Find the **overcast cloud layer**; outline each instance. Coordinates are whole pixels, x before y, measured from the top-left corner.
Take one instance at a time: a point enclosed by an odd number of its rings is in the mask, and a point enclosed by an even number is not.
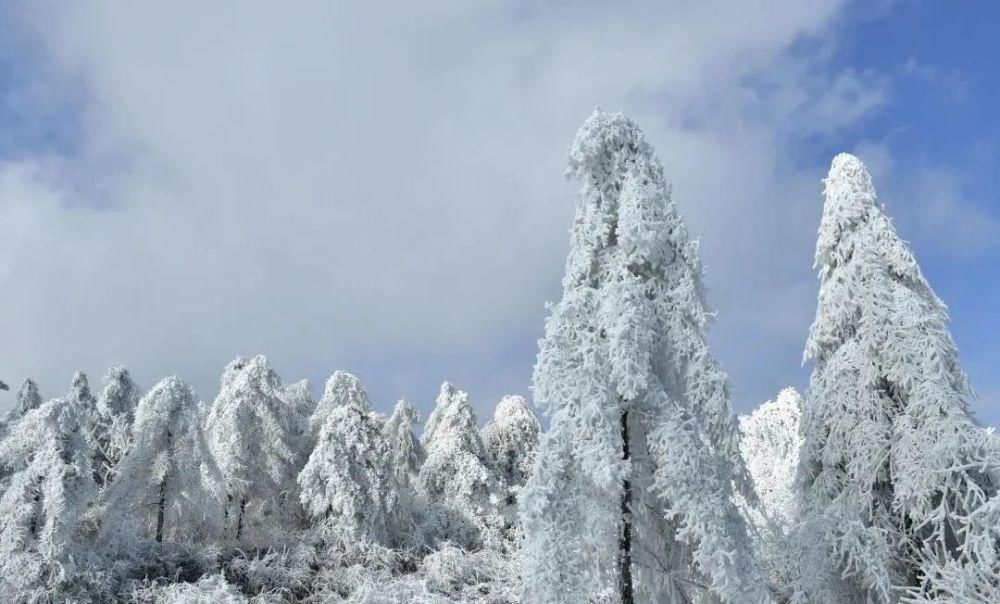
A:
[[[10,9],[34,75],[21,84],[23,123],[60,118],[59,136],[39,134],[37,153],[8,154],[0,166],[0,334],[0,378],[38,377],[45,396],[59,396],[78,367],[98,377],[109,363],[127,364],[143,387],[176,372],[211,400],[223,365],[235,355],[265,352],[284,378],[322,380],[336,368],[358,372],[382,410],[405,394],[426,412],[441,380],[448,378],[467,390],[482,413],[507,391],[527,393],[546,300],[558,298],[575,190],[562,177],[565,148],[593,106],[625,111],[639,122],[663,159],[680,208],[702,242],[710,300],[720,314],[711,339],[733,380],[738,408],[754,406],[788,383],[803,386],[800,352],[814,309],[817,284],[810,264],[821,207],[822,162],[802,161],[795,153],[804,140],[826,140],[879,109],[888,91],[886,75],[835,68],[830,61],[842,2],[778,0],[763,10],[746,10],[746,2],[579,3],[574,9],[523,2],[299,3],[276,10],[274,3],[73,3],[46,10],[37,4]],[[857,144],[885,172],[893,165],[886,148]]]

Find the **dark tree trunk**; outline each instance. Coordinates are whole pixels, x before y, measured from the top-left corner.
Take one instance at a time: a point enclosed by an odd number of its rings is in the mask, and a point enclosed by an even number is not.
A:
[[[164,476],[159,485],[159,489],[157,505],[157,522],[155,538],[157,543],[162,543],[163,530],[165,515],[166,492],[167,486],[167,476]],[[172,433],[168,430],[166,434],[166,448],[169,456],[173,458],[172,441]]]
[[[237,522],[236,539],[240,540],[242,535],[243,523],[244,511],[246,504],[246,500],[245,496],[241,496],[238,513]]]
[[[162,480],[159,486],[159,495],[157,505],[157,522],[155,538],[157,543],[162,543],[163,530],[165,511],[166,480]]]
[[[626,477],[623,481],[623,491],[621,505],[622,524],[619,543],[619,590],[623,604],[634,604],[631,557],[632,523],[631,512],[632,488],[630,479]],[[623,459],[630,460],[630,454],[628,420],[628,411],[623,411],[621,415],[621,432],[623,444]]]

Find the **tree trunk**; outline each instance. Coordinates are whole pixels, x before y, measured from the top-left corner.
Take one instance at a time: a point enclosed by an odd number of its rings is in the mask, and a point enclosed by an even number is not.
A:
[[[159,487],[159,495],[157,505],[157,521],[155,539],[157,543],[162,543],[163,530],[165,511],[166,480],[161,480]]]
[[[632,523],[631,512],[632,488],[630,479],[626,477],[623,481],[623,491],[621,505],[621,512],[622,524],[619,543],[619,588],[622,604],[634,604],[631,556]],[[621,415],[621,432],[623,444],[623,459],[627,461],[630,457],[628,421],[628,411],[623,411]]]
[[[238,514],[237,522],[236,539],[240,540],[242,535],[244,511],[246,503],[246,497],[241,495]]]

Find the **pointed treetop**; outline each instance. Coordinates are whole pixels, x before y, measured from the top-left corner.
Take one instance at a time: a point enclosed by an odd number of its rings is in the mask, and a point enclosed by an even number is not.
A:
[[[84,372],[78,371],[74,375],[71,384],[70,390],[67,396],[68,400],[79,403],[89,408],[94,408],[96,405],[96,401],[90,390],[88,378]]]
[[[435,442],[455,437],[468,442],[469,449],[482,458],[484,453],[481,441],[478,436],[478,427],[474,411],[469,403],[467,393],[458,389],[446,380],[442,385],[433,410],[427,420],[422,440],[424,445],[433,447]]]
[[[16,406],[18,413],[22,415],[33,409],[38,408],[43,402],[36,383],[31,379],[27,377],[21,384],[17,393],[17,402]]]
[[[132,380],[127,369],[121,366],[111,366],[104,377],[104,387],[97,401],[97,407],[100,413],[107,417],[122,414],[132,418],[141,396],[139,389]]]
[[[369,400],[365,387],[357,377],[345,371],[338,370],[331,375],[326,384],[323,396],[316,404],[310,422],[314,434],[318,434],[330,414],[337,408],[347,406],[354,406],[366,413],[372,412],[372,406]]]
[[[352,374],[345,371],[338,370],[333,373],[326,383],[323,398],[327,405],[338,406],[353,404],[360,406],[365,411],[371,411],[371,407],[366,390],[360,380]]]

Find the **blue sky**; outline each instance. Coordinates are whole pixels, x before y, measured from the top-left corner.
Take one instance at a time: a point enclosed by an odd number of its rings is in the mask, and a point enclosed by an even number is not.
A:
[[[468,390],[483,420],[504,392],[527,393],[546,300],[557,299],[572,214],[574,187],[562,179],[564,152],[578,126],[595,105],[636,117],[664,161],[679,206],[702,243],[710,301],[719,311],[710,340],[733,382],[734,406],[744,412],[789,384],[804,388],[809,370],[799,365],[818,285],[810,263],[821,206],[821,179],[833,154],[846,149],[865,159],[902,236],[911,242],[932,285],[949,306],[962,360],[982,398],[972,403],[981,420],[1000,426],[999,318],[1000,204],[997,200],[1000,129],[995,118],[1000,79],[989,58],[999,55],[1000,8],[988,3],[878,2],[776,0],[766,13],[743,1],[579,3],[572,7],[486,0],[476,4],[446,0],[419,7],[400,2],[394,9],[314,3],[279,9],[269,3],[94,7],[0,1],[6,32],[0,39],[0,263],[0,377],[12,383],[34,375],[46,396],[61,395],[74,368],[99,376],[109,363],[127,364],[144,387],[173,372],[190,381],[205,400],[213,398],[221,368],[236,354],[266,353],[286,380],[308,377],[317,389],[334,369],[353,370],[366,382],[379,409],[406,395],[425,412],[444,378]]]

